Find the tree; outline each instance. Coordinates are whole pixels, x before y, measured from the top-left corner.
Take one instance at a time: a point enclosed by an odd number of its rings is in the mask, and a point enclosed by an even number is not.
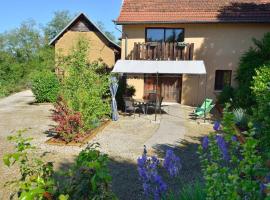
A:
[[[4,33],[1,40],[2,40],[2,49],[12,54],[18,59],[22,61],[26,61],[30,59],[33,54],[37,52],[37,50],[41,47],[42,43],[42,38],[40,34],[40,31],[37,26],[35,21],[31,20],[27,21],[23,21],[20,27]]]
[[[50,22],[47,25],[44,29],[45,37],[47,41],[49,41],[53,39],[63,28],[67,26],[68,23],[72,20],[73,16],[69,11],[65,10],[63,11],[58,11],[54,12],[54,16]]]
[[[236,93],[236,97],[235,99],[237,100],[236,104],[240,107],[245,108],[249,108],[255,104],[256,102],[254,96],[251,91],[252,81],[253,81],[253,77],[255,74],[255,70],[264,65],[266,65],[270,63],[270,33],[266,33],[262,40],[258,40],[254,39],[253,40],[255,47],[252,47],[241,57],[239,67],[237,71],[236,79],[238,82],[239,87],[237,88]]]
[[[54,67],[54,52],[52,48],[46,44],[40,28],[39,28],[34,20],[30,20],[22,23],[19,27],[12,30],[4,33],[0,35],[0,96],[8,95],[10,93],[18,91],[28,86],[30,82],[31,76],[36,72],[42,70],[47,70],[52,71]]]
[[[98,20],[96,24],[100,30],[108,37],[111,41],[116,42],[116,38],[113,31],[109,32],[111,31],[107,31],[105,27],[103,22],[99,21]]]

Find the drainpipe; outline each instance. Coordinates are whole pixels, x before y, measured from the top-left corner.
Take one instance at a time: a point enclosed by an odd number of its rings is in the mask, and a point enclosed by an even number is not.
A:
[[[115,25],[115,29],[122,33],[122,37],[123,35],[125,38],[125,56],[124,56],[126,60],[127,58],[127,54],[128,40],[128,36],[124,31],[120,30],[117,26],[116,21],[113,20],[113,22]]]

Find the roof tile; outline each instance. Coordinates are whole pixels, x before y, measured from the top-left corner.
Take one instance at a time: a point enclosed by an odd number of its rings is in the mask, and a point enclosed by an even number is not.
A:
[[[117,24],[152,22],[162,23],[171,22],[183,23],[190,22],[270,22],[270,0],[124,0],[120,14],[117,20]]]

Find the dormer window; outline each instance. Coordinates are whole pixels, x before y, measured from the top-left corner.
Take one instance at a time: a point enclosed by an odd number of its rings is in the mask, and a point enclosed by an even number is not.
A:
[[[183,42],[184,40],[184,29],[178,28],[147,28],[146,31],[146,42]]]

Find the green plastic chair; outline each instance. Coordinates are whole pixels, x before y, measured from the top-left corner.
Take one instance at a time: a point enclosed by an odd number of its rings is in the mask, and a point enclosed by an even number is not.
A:
[[[209,98],[205,99],[205,100],[200,107],[198,107],[194,110],[194,114],[201,117],[202,116],[204,116],[204,114],[208,114],[213,108],[216,105],[212,104],[214,105],[211,105],[213,101],[212,99],[207,99]]]
[[[205,113],[204,110],[205,109],[200,109],[194,112],[194,114],[200,117],[204,116],[204,114],[206,115],[214,108],[215,104],[211,105],[210,104],[207,108],[206,106]]]
[[[196,108],[195,111],[195,112],[199,112],[201,110],[205,110],[203,109],[207,108],[212,104],[213,100],[211,99],[207,99],[209,98],[205,99],[201,106]]]

